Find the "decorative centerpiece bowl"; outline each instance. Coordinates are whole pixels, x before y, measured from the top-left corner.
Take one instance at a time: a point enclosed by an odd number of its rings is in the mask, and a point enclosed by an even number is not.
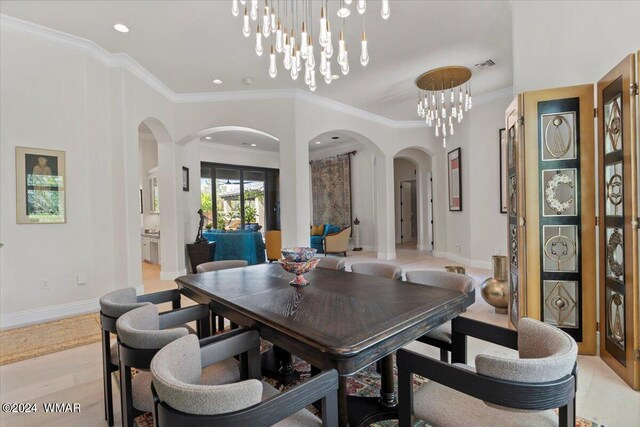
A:
[[[292,247],[281,249],[282,256],[286,260],[296,262],[302,262],[307,261],[311,259],[315,256],[317,249],[308,247]]]
[[[281,250],[283,258],[279,261],[284,270],[295,274],[296,276],[289,284],[297,287],[309,285],[309,281],[303,277],[303,274],[315,269],[319,260],[313,257],[317,249],[304,247],[296,247],[294,248],[284,248]]]

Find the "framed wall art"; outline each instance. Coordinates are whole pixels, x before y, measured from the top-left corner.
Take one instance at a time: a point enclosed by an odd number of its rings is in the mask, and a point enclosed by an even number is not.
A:
[[[183,191],[189,191],[189,170],[188,168],[183,166],[182,169],[182,187]]]
[[[499,129],[499,179],[500,201],[500,213],[507,214],[507,207],[508,191],[507,187],[508,163],[508,147],[506,135],[506,128]]]
[[[16,215],[18,224],[57,224],[66,222],[65,197],[66,182],[65,167],[65,152],[34,148],[16,147]]]
[[[448,175],[449,197],[449,211],[462,211],[462,196],[461,173],[461,149],[457,148],[449,152],[447,156],[448,164]]]

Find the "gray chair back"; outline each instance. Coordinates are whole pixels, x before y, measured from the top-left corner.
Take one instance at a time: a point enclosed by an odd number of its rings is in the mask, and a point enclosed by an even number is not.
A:
[[[168,329],[161,329],[160,317],[156,306],[152,305],[146,305],[130,311],[122,315],[118,320],[116,324],[117,331],[120,342],[130,347],[137,349],[159,349],[181,337],[189,334],[188,329],[184,327]]]
[[[245,260],[224,260],[220,261],[213,261],[201,264],[196,267],[196,272],[201,273],[241,267],[246,267],[249,263]]]
[[[188,414],[207,415],[213,415],[240,410],[261,402],[263,387],[260,381],[253,379],[225,385],[201,385],[202,369],[202,357],[198,339],[193,334],[181,338],[169,344],[160,350],[153,358],[150,368],[153,379],[153,384],[160,400],[166,403],[172,408]]]
[[[151,302],[138,302],[135,288],[129,287],[109,292],[100,298],[100,309],[103,314],[110,317],[117,318],[126,313],[136,308],[147,305],[151,305]]]
[[[505,380],[532,383],[547,382],[560,379],[572,373],[577,357],[578,348],[574,339],[564,331],[540,321],[528,318],[521,318],[518,325],[518,344],[519,358],[517,359],[480,354],[475,359],[476,370],[479,374]]]
[[[467,275],[463,274],[442,271],[432,270],[417,270],[415,271],[409,271],[405,272],[407,281],[409,282],[434,286],[442,288],[456,290],[465,293],[471,292],[474,288],[474,282],[473,278]]]
[[[329,269],[340,270],[345,270],[345,259],[340,259],[333,257],[317,257],[318,261],[317,267]]]
[[[388,264],[376,263],[357,263],[351,265],[351,271],[354,273],[369,275],[373,276],[384,277],[398,280],[402,278],[402,269],[401,267]]]

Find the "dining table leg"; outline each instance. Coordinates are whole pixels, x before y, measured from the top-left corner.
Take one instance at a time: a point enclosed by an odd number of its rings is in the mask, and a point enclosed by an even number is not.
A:
[[[338,407],[339,427],[347,427],[349,424],[349,420],[347,408],[347,376],[339,375],[338,392]]]
[[[391,353],[380,360],[381,387],[380,390],[380,403],[386,407],[395,407],[397,404],[397,396],[394,385],[394,361],[393,356]]]

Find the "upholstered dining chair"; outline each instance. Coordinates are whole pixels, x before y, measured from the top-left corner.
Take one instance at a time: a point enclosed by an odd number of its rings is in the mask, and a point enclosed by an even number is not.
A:
[[[345,259],[340,259],[333,257],[317,257],[318,261],[317,267],[336,270],[345,270]]]
[[[122,413],[122,425],[128,427],[133,426],[133,420],[136,416],[153,411],[153,401],[150,389],[151,377],[148,371],[152,358],[162,347],[179,338],[194,332],[186,324],[193,321],[197,322],[199,336],[209,336],[210,311],[207,305],[199,304],[193,306],[182,308],[159,314],[156,306],[146,305],[132,310],[124,314],[117,320],[116,325],[118,336],[121,403]],[[214,366],[212,374],[219,382],[234,382],[239,376],[235,361],[225,361],[222,365]],[[133,376],[132,371],[133,367],[139,371]]]
[[[203,273],[212,271],[216,271],[233,268],[246,267],[249,263],[245,260],[223,260],[219,261],[212,261],[200,264],[196,267],[197,273]]]
[[[246,267],[249,263],[245,260],[222,260],[220,261],[213,261],[200,264],[196,267],[197,273],[202,273],[222,270],[235,268]],[[224,319],[223,317],[212,312],[214,328],[218,331],[224,331]],[[231,325],[234,327],[236,325]]]
[[[261,382],[259,349],[260,339],[257,332],[238,329],[227,333],[225,338],[219,335],[200,342],[193,336],[185,336],[166,346],[156,354],[151,363],[151,374],[153,378],[152,392],[154,396],[154,418],[156,427],[217,426],[231,427],[292,426],[311,426],[338,427],[337,406],[338,375],[335,370],[325,371],[282,393],[266,383]],[[211,384],[203,374],[205,367],[241,353],[242,380],[232,384],[220,385]],[[322,406],[322,420],[304,408],[320,399]]]
[[[392,264],[372,263],[356,263],[351,265],[351,271],[355,273],[388,278],[399,280],[402,278],[402,268],[398,266],[390,265]]]
[[[178,289],[164,291],[136,296],[136,288],[130,287],[113,291],[100,297],[100,314],[102,341],[103,375],[103,387],[105,410],[105,419],[110,427],[114,425],[112,382],[112,373],[117,371],[119,366],[118,343],[111,344],[111,334],[117,335],[116,322],[121,315],[133,309],[146,305],[171,302],[173,310],[179,308],[181,295]]]
[[[405,273],[407,281],[409,282],[434,286],[442,288],[456,290],[467,294],[475,292],[473,277],[463,274],[432,270],[418,270],[416,271],[408,271]],[[451,333],[451,323],[448,322],[433,329],[416,340],[420,342],[440,348],[440,360],[444,362],[448,362],[452,344]]]
[[[518,332],[459,316],[452,321],[455,346],[461,345],[461,352],[454,351],[454,363],[460,355],[460,362],[466,362],[466,336],[472,336],[518,350],[519,358],[509,358],[480,354],[475,357],[475,369],[465,364],[448,364],[406,349],[401,349],[397,351],[399,403],[399,427],[411,427],[415,416],[430,425],[444,427],[466,425],[481,425],[517,427],[522,426],[550,426],[575,427],[575,404],[577,345],[573,338],[559,329],[539,321],[527,318],[519,319]],[[413,373],[422,376],[430,380],[414,392],[413,387]],[[559,416],[554,413],[554,408],[559,408]]]

